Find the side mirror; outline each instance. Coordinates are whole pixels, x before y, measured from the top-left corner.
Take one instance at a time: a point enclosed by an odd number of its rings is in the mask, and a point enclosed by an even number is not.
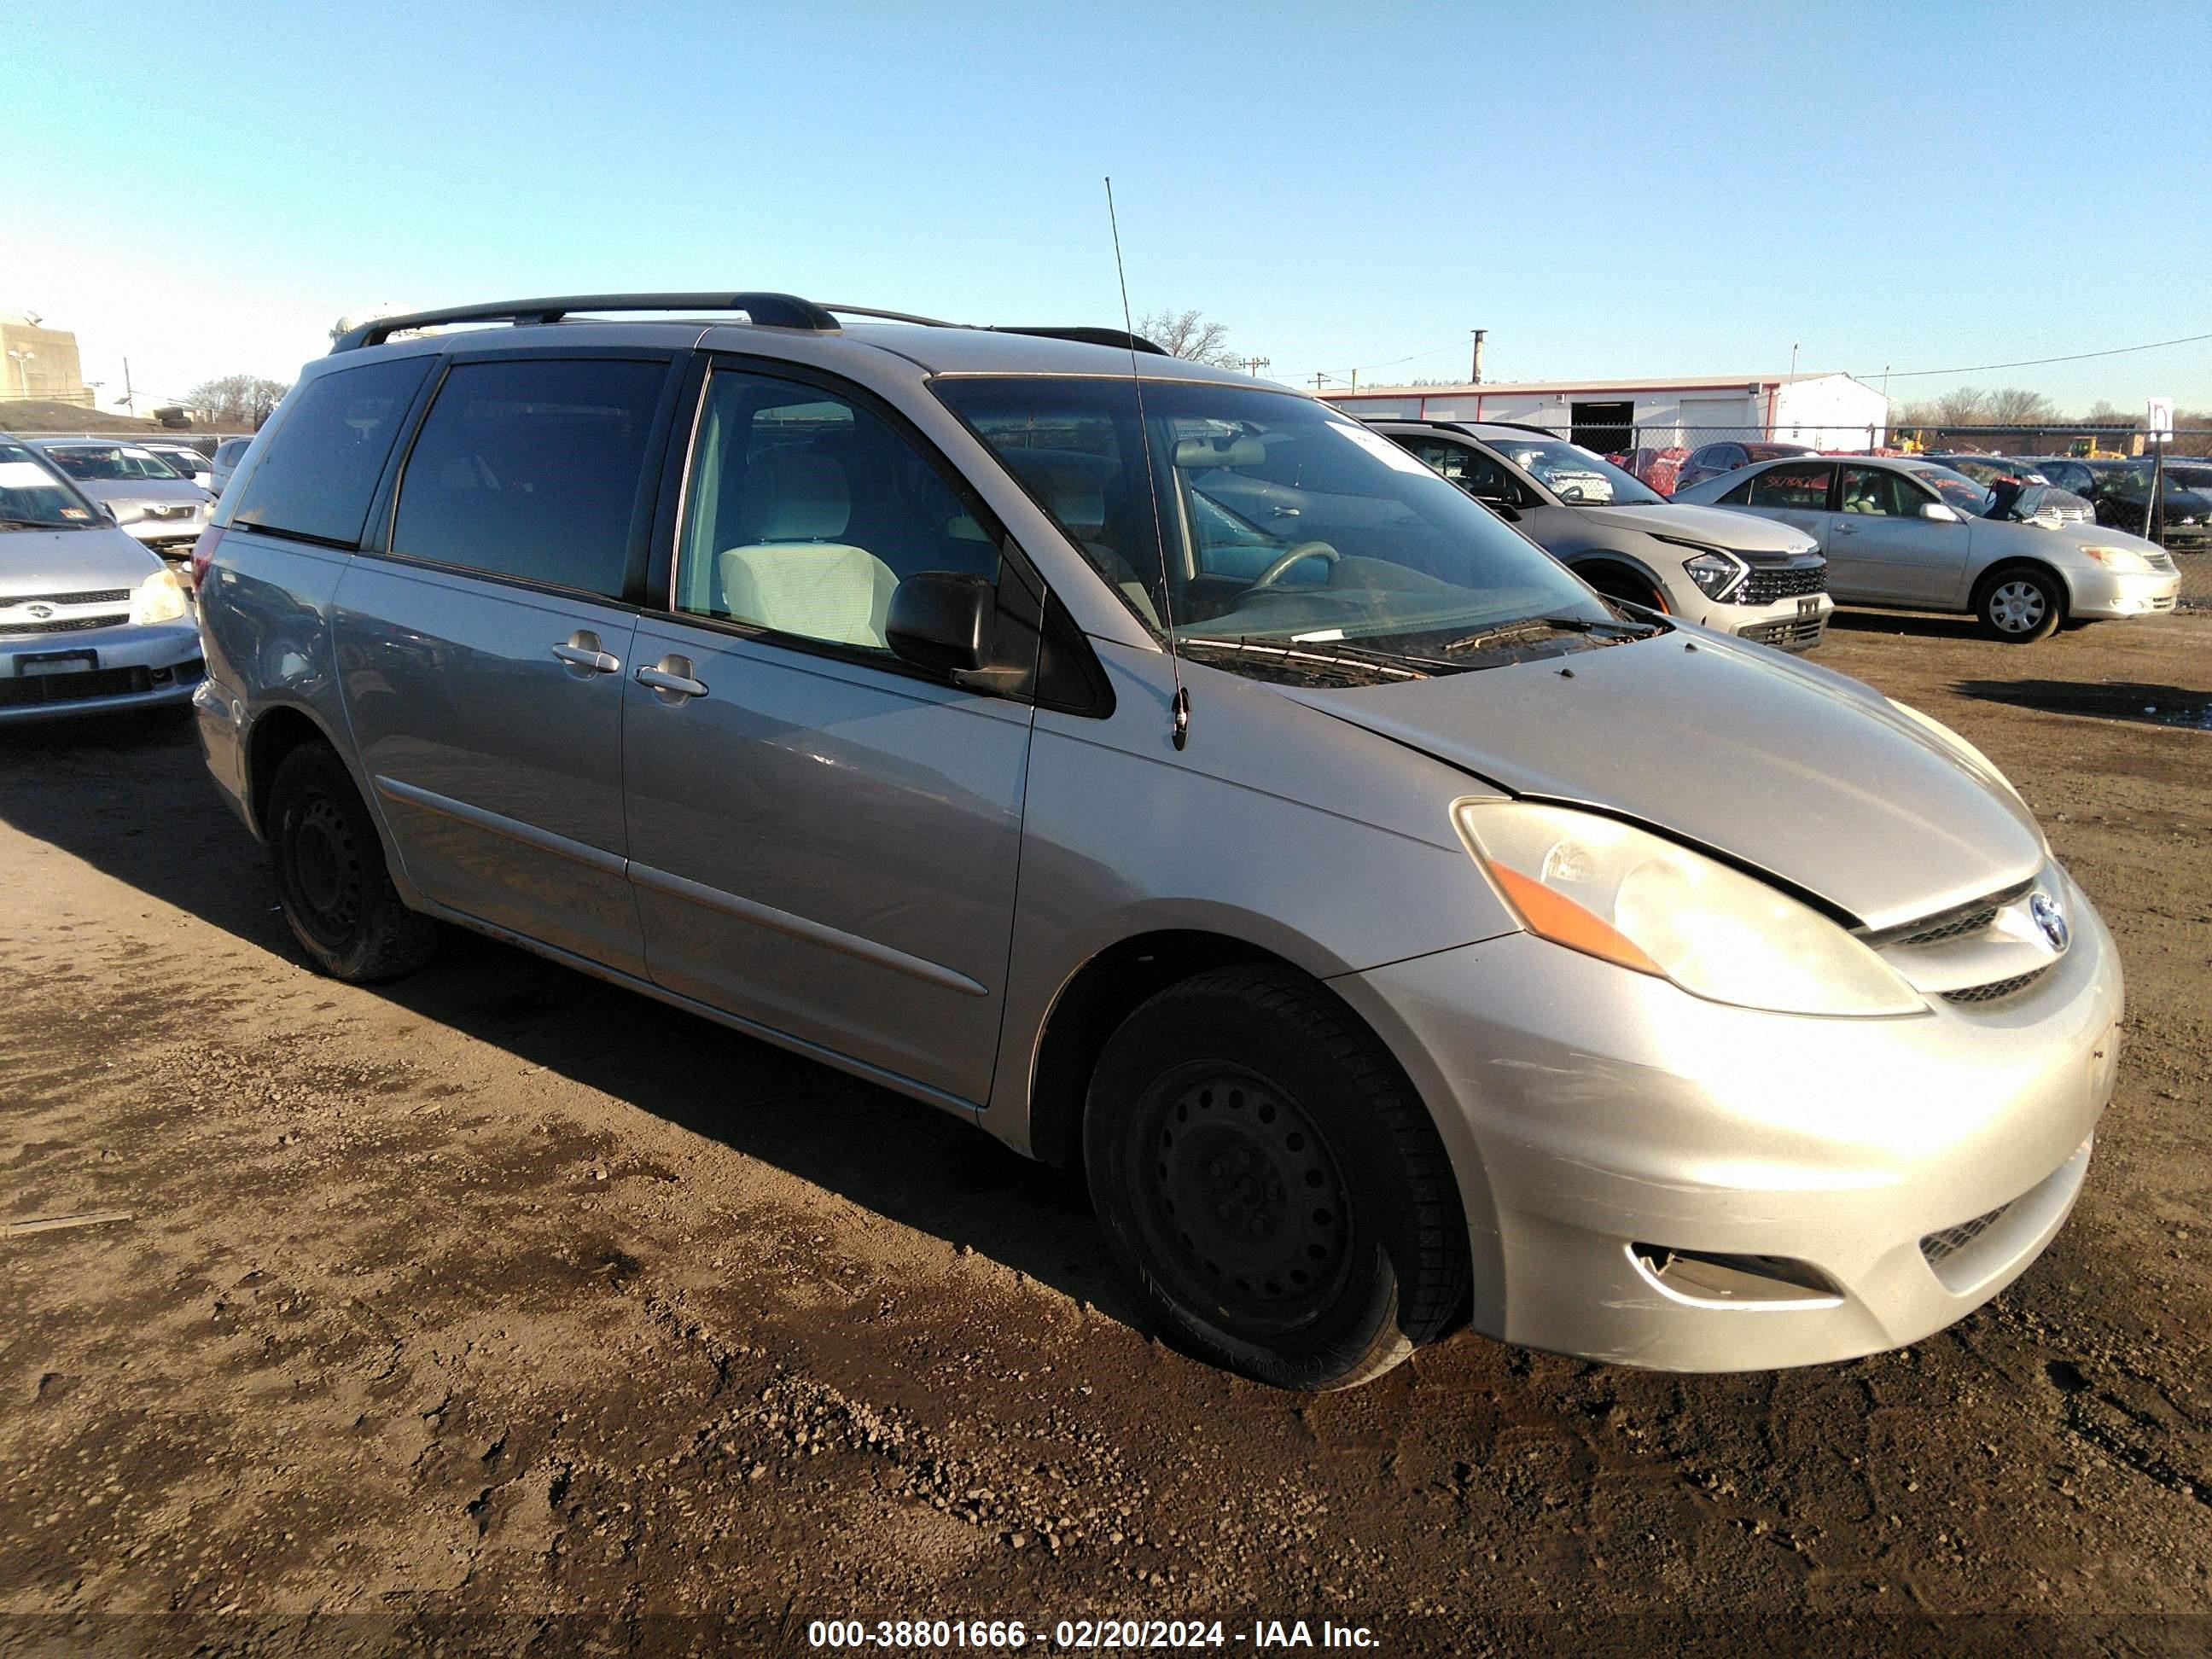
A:
[[[120,522],[113,507],[105,502],[98,502],[94,504],[99,514],[109,525],[115,525]]]
[[[902,659],[937,672],[976,672],[988,666],[997,598],[993,582],[980,575],[939,571],[918,573],[900,581],[890,600],[885,631],[890,648]]]
[[[1961,522],[1960,514],[1948,504],[1930,501],[1923,503],[1919,509],[1919,515],[1922,519],[1942,522]]]

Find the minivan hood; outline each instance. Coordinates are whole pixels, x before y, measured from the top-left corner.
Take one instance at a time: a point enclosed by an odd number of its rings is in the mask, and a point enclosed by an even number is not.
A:
[[[100,480],[74,480],[79,490],[94,501],[110,503],[124,501],[167,503],[181,502],[204,503],[211,499],[207,491],[185,479],[107,479]]]
[[[1282,689],[1284,695],[1459,767],[1515,793],[1599,807],[1714,850],[1812,894],[1877,930],[1958,905],[2033,877],[2049,854],[2027,807],[1870,689],[1843,676],[1686,628],[1638,641],[1431,679],[1352,690]]]
[[[1636,507],[1580,506],[1583,516],[1596,523],[1701,543],[1755,557],[1795,556],[1816,550],[1818,544],[1814,538],[1784,523],[1748,514],[1695,505],[1669,502]]]
[[[0,532],[0,610],[21,598],[134,587],[163,566],[161,559],[118,527],[102,526],[80,530]]]

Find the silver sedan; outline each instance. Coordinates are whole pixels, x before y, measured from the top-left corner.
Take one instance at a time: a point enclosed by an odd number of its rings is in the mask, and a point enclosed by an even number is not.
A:
[[[1948,468],[1910,457],[1806,456],[1771,462],[1679,489],[1674,499],[1734,508],[1789,524],[1815,537],[1828,561],[1830,590],[1842,604],[1972,613],[1992,637],[2010,643],[2032,643],[2067,623],[2171,613],[2177,601],[2180,579],[2171,557],[2154,543],[2108,527],[2067,521],[2046,506],[2039,487],[1995,492]]]

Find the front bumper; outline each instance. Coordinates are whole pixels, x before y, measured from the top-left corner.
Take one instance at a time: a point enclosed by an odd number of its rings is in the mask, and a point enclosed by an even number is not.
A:
[[[1750,1370],[1835,1361],[1913,1342],[1957,1321],[2025,1271],[2061,1227],[2083,1180],[2094,1129],[2112,1088],[2123,991],[2119,963],[2101,920],[2069,881],[2073,946],[2033,987],[2006,1000],[1965,1006],[1932,997],[1929,1013],[1894,1019],[1810,1018],[1729,1008],[1522,933],[1422,957],[1332,981],[1390,1042],[1437,1114],[1459,1174],[1476,1274],[1475,1328],[1516,1344],[1616,1363],[1680,1370]]]
[[[1833,599],[1825,591],[1814,595],[1781,599],[1759,606],[1729,607],[1709,617],[1707,625],[1745,639],[1794,653],[1809,650],[1820,643],[1836,608]]]
[[[136,626],[128,625],[52,634],[9,635],[0,642],[0,724],[157,708],[189,701],[204,674],[200,642],[195,623],[185,621]],[[89,653],[90,666],[60,673],[39,673],[36,659],[78,658]]]
[[[2106,570],[2100,567],[2089,574],[2069,574],[2069,615],[2075,618],[2122,618],[2168,613],[2175,610],[2182,577],[2177,573],[2131,574]]]
[[[194,545],[209,524],[206,513],[198,513],[184,519],[137,519],[119,526],[142,545],[169,562],[189,560]]]

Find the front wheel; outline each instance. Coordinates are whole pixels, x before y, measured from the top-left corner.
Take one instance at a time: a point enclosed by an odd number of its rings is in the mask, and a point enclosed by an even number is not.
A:
[[[1109,1042],[1088,1094],[1084,1139],[1089,1188],[1112,1250],[1162,1319],[1208,1359],[1268,1384],[1301,1391],[1348,1388],[1377,1376],[1443,1331],[1459,1310],[1469,1277],[1465,1225],[1451,1168],[1425,1109],[1388,1053],[1327,990],[1284,969],[1242,965],[1211,971],[1161,991],[1138,1008]]]
[[[434,953],[440,935],[437,923],[406,908],[391,880],[380,838],[347,770],[335,751],[321,743],[308,743],[285,756],[272,782],[268,815],[269,846],[282,908],[293,933],[319,970],[346,982],[368,982],[398,977],[421,966]]]
[[[2055,631],[2064,619],[2065,600],[2063,586],[2051,573],[2031,568],[2018,567],[1997,571],[1984,580],[1976,594],[1976,613],[1984,632],[2004,643],[2020,644],[2036,642]]]

